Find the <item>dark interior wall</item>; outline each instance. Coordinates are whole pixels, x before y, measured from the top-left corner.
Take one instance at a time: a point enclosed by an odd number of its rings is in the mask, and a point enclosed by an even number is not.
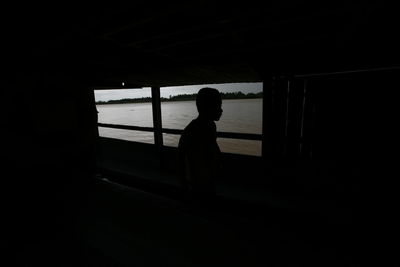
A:
[[[93,92],[85,86],[85,82],[66,72],[44,71],[35,71],[29,72],[20,72],[9,78],[9,82],[3,85],[4,104],[2,108],[4,118],[2,136],[2,183],[2,205],[8,212],[5,222],[12,229],[9,234],[23,238],[25,234],[34,235],[43,235],[60,226],[65,218],[71,219],[79,211],[79,207],[84,204],[86,194],[95,169],[95,146],[97,131],[97,113],[95,109]]]
[[[265,169],[265,180],[269,180],[273,192],[285,197],[298,199],[300,209],[314,212],[323,216],[329,224],[334,225],[338,223],[346,225],[346,232],[362,241],[362,233],[372,221],[372,214],[391,215],[398,202],[398,180],[392,177],[397,165],[395,160],[398,149],[397,110],[397,98],[395,94],[399,86],[398,80],[399,70],[380,71],[352,72],[327,75],[280,77],[266,87],[265,95],[270,99],[265,106],[267,123],[264,132],[266,140],[265,152],[268,165]],[[304,113],[304,136],[300,139],[302,113]],[[304,90],[304,83],[306,83],[306,98],[304,111],[302,109]],[[303,153],[298,149],[303,143]],[[392,224],[385,220],[387,227]],[[379,204],[383,199],[385,204]]]
[[[385,239],[384,235],[398,236],[397,226],[398,222],[394,213],[398,206],[398,179],[394,178],[398,172],[396,156],[399,146],[397,120],[398,108],[396,93],[399,87],[399,70],[394,71],[385,71],[369,72],[328,77],[324,79],[318,78],[311,81],[315,96],[316,113],[313,155],[315,159],[327,160],[333,163],[330,177],[331,187],[335,189],[331,194],[330,198],[335,200],[338,216],[344,210],[349,210],[348,222],[351,226],[351,232],[350,237],[356,237],[361,247],[370,250],[366,246],[372,238]],[[324,179],[329,175],[321,175],[313,182],[317,184],[319,179]],[[383,247],[389,241],[383,241]]]
[[[313,157],[317,159],[333,159],[341,164],[340,174],[350,174],[352,169],[357,168],[365,172],[375,169],[374,166],[382,166],[381,172],[385,171],[384,165],[379,164],[389,162],[391,151],[396,145],[396,101],[395,92],[399,85],[398,80],[399,71],[396,71],[369,72],[321,78],[310,79],[310,86],[313,91],[316,114],[313,133]]]

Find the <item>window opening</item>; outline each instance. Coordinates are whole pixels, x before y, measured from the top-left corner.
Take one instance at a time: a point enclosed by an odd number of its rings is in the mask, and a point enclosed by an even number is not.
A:
[[[139,128],[148,127],[146,128],[153,127],[152,96],[150,87],[138,89],[125,89],[95,90],[95,99],[98,112],[98,122],[100,123],[99,134],[102,137],[106,137],[130,141],[145,143],[154,144],[154,133],[149,131],[143,131]],[[118,127],[103,127],[100,125],[129,126],[135,126],[139,129],[118,129]]]
[[[163,134],[164,145],[177,148],[180,136],[181,135],[177,134],[166,133],[170,129],[174,129],[183,130],[198,114],[195,102],[197,92],[204,87],[212,87],[217,89],[221,92],[223,100],[222,106],[223,112],[221,119],[216,122],[217,130],[223,137],[219,137],[217,140],[222,152],[243,154],[261,156],[262,113],[262,83],[232,83],[228,84],[212,84],[185,86],[167,87],[161,88],[161,102]],[[259,140],[247,140],[246,136],[239,138],[232,138],[233,134],[237,133],[259,135]],[[227,133],[229,138],[225,138]],[[229,133],[233,133],[231,137]]]

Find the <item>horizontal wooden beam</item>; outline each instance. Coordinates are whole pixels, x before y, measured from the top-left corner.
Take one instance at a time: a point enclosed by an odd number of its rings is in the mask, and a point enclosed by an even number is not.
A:
[[[142,127],[136,126],[124,125],[110,124],[102,123],[98,123],[98,127],[112,128],[117,129],[129,130],[140,131],[154,132],[154,128],[152,127]]]
[[[261,141],[262,139],[262,134],[239,133],[229,132],[217,132],[217,137],[224,138],[239,139],[250,140]],[[98,123],[98,127],[102,127],[119,129],[130,130],[141,131],[154,132],[154,128],[152,127],[146,127],[134,126],[124,125],[110,124],[102,123]],[[174,129],[162,128],[162,133],[180,135],[184,132],[180,129]]]
[[[319,73],[306,74],[294,75],[295,78],[307,78],[321,76],[343,75],[348,74],[361,73],[368,72],[372,72],[383,71],[381,72],[388,71],[398,71],[400,70],[400,66],[395,66],[393,67],[371,68],[367,69],[363,69],[349,70],[333,72]]]

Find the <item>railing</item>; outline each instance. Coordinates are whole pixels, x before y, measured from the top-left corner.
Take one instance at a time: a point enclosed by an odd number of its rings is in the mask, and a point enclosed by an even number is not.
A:
[[[229,132],[217,132],[217,137],[224,138],[238,139],[251,140],[261,141],[262,139],[262,134],[239,133]],[[122,125],[114,124],[98,123],[98,126],[101,127],[111,128],[118,129],[129,130],[140,131],[153,132],[156,130],[152,127],[144,127],[136,126]],[[183,130],[178,129],[174,129],[162,128],[161,131],[162,133],[180,135],[183,133]]]

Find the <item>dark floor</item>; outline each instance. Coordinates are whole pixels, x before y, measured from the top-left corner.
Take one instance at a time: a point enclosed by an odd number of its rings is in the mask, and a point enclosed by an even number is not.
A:
[[[10,263],[6,266],[359,266],[357,256],[352,249],[351,238],[340,240],[343,235],[343,229],[321,225],[317,219],[312,223],[313,219],[305,214],[297,215],[274,209],[254,209],[246,213],[246,208],[224,203],[207,210],[195,210],[185,207],[181,202],[105,181],[99,180],[89,195],[87,204],[83,205],[79,216],[68,216],[62,224],[54,226],[51,232],[38,228],[38,232],[21,242],[16,240],[1,244],[5,259]]]

